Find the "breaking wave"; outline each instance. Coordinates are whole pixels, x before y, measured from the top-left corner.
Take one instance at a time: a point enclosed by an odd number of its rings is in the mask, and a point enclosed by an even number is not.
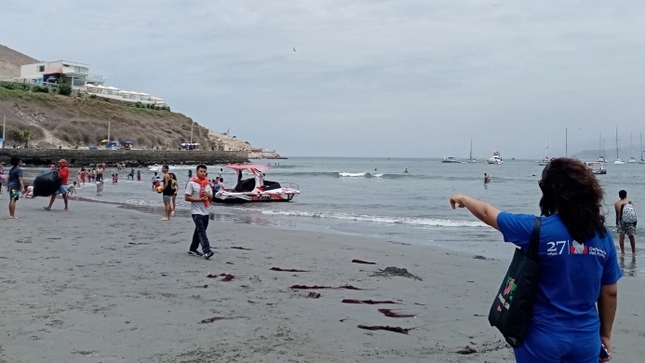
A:
[[[484,223],[477,221],[461,220],[443,219],[429,218],[381,216],[353,214],[345,213],[317,212],[286,210],[261,209],[237,207],[235,209],[268,215],[289,216],[330,219],[346,221],[353,221],[368,222],[384,224],[393,224],[410,225],[424,227],[487,227]]]

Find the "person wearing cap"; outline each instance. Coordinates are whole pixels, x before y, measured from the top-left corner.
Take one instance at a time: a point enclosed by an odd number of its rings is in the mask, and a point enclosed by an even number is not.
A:
[[[58,172],[61,177],[62,181],[61,186],[57,192],[52,195],[50,201],[49,205],[43,208],[48,211],[52,209],[51,208],[56,198],[57,194],[61,194],[63,198],[64,202],[64,211],[68,211],[68,195],[67,186],[69,173],[69,169],[67,165],[67,161],[64,159],[60,159],[58,162]]]

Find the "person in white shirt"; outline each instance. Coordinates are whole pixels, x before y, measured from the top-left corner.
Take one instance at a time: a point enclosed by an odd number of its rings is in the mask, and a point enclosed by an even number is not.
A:
[[[212,189],[209,181],[207,177],[207,167],[204,165],[198,165],[196,169],[196,176],[190,179],[185,189],[185,201],[191,202],[191,216],[195,224],[195,228],[188,254],[195,256],[202,256],[206,259],[210,259],[213,255],[206,231],[209,223],[209,215],[208,208],[212,199]],[[202,253],[197,250],[201,243]]]

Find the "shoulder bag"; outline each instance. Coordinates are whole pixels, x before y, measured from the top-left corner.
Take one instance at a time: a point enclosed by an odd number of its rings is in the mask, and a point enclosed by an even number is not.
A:
[[[540,276],[540,265],[538,261],[538,256],[541,222],[541,217],[536,217],[529,244],[527,255],[520,248],[516,249],[513,258],[490,309],[488,319],[491,326],[496,326],[511,346],[515,348],[523,344],[525,335],[532,318]]]

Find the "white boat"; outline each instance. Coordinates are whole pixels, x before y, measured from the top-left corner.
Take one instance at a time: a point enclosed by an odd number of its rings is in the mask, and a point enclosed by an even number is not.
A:
[[[537,164],[540,166],[546,166],[549,162],[550,160],[547,154],[548,146],[546,137],[545,139],[544,158]]]
[[[612,163],[615,165],[621,165],[625,164],[624,162],[620,157],[619,153],[618,140],[618,135],[617,126],[616,128],[616,160]]]
[[[473,154],[473,142],[472,137],[471,135],[470,150],[469,159],[466,161],[469,163],[478,163],[478,160],[474,158],[473,157],[472,152]]]
[[[605,155],[604,141],[602,138],[602,134],[600,134],[599,139],[599,156],[596,160],[596,162],[607,163],[607,159],[603,156]]]
[[[159,164],[155,164],[153,165],[148,167],[149,171],[156,172],[162,171],[161,170],[161,166],[157,165]]]
[[[443,158],[442,163],[460,163],[459,159],[453,156],[447,156]]]
[[[487,163],[490,164],[500,165],[503,164],[503,160],[500,153],[497,151],[492,154],[492,155],[488,160],[487,158]]]
[[[279,182],[265,180],[263,170],[271,168],[264,165],[226,165],[226,167],[237,171],[238,175],[237,185],[232,189],[221,189],[213,195],[213,201],[219,203],[237,203],[260,202],[288,202],[301,193],[294,184],[284,188]],[[247,179],[242,179],[242,170],[246,170],[252,173],[252,177]]]

